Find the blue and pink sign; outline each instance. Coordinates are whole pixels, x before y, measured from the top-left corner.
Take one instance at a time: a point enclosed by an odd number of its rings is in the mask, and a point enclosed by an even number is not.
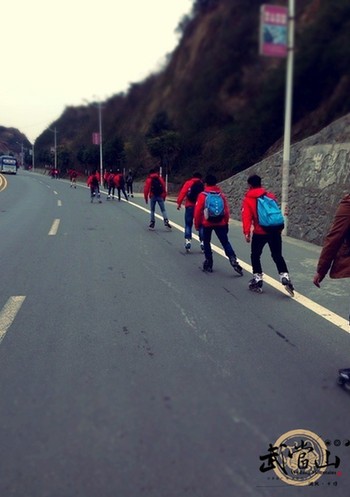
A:
[[[260,54],[263,55],[273,57],[286,57],[288,50],[288,8],[275,5],[267,5],[265,4],[261,6],[260,19]]]

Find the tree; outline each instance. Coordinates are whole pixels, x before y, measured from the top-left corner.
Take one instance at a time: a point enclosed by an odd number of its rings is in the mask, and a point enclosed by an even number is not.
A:
[[[148,138],[146,143],[149,151],[151,155],[159,160],[161,167],[165,168],[167,172],[171,170],[173,162],[180,149],[180,136],[178,132],[174,131],[166,131],[157,136],[152,138]]]
[[[125,162],[125,158],[124,141],[120,137],[116,136],[105,143],[103,149],[103,156],[105,165],[109,168],[115,165],[120,166]]]

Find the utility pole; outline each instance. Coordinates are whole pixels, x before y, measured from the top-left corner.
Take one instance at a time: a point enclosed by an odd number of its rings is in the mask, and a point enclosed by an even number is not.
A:
[[[101,186],[103,183],[103,157],[102,138],[102,105],[100,101],[98,104],[99,129],[99,139],[100,159],[100,180]]]
[[[55,126],[54,131],[54,163],[55,169],[57,172],[57,130]]]
[[[294,52],[294,33],[295,11],[294,4],[296,0],[289,0],[288,15],[288,52],[287,57],[286,80],[285,113],[284,138],[282,172],[282,191],[281,206],[285,221],[285,226],[283,231],[283,235],[287,235],[288,229],[288,200],[289,180],[290,158],[291,131],[292,115],[292,98],[293,76]]]
[[[54,169],[57,170],[57,128],[55,127],[54,129],[48,128],[50,131],[54,133]]]

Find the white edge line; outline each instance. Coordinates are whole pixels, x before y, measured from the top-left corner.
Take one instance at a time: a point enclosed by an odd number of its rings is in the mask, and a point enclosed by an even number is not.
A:
[[[8,300],[3,308],[0,313],[0,344],[5,336],[7,331],[11,325],[23,303],[26,297],[24,296],[11,296]]]
[[[294,292],[294,298],[291,299],[330,322],[344,331],[350,334],[350,328],[348,320],[345,319],[335,313],[297,292]],[[281,293],[285,295],[289,298],[280,282],[269,276],[264,273],[264,283],[268,284]],[[226,257],[224,250],[212,244],[212,250],[224,257]],[[240,264],[247,272],[251,273],[251,266],[243,261],[239,258]],[[143,207],[135,203],[129,201],[129,203],[149,213],[149,209]],[[183,227],[171,221],[171,225],[178,230],[183,231]],[[162,216],[158,214],[154,214],[158,219],[163,220]],[[193,238],[199,241],[198,235],[192,234]]]
[[[344,331],[350,334],[350,328],[348,320],[345,319],[335,313],[297,292],[294,292],[294,298],[291,299],[323,318]],[[265,282],[287,297],[285,289],[282,286],[280,282],[265,274],[264,275],[264,282]],[[222,249],[212,244],[212,250],[224,257],[227,257]],[[251,273],[251,266],[243,261],[239,257],[240,264],[247,272]],[[146,208],[135,203],[129,200],[128,203],[136,207],[145,212],[149,213],[149,207]],[[171,225],[178,230],[183,232],[183,227],[171,221]],[[155,212],[155,217],[163,221],[163,217]],[[198,235],[192,234],[193,238],[199,241]],[[238,225],[240,221],[236,221]],[[122,200],[126,202],[123,198]]]

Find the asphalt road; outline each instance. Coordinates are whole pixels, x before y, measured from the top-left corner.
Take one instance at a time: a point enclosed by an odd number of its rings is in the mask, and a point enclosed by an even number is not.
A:
[[[189,255],[183,249],[183,212],[167,201],[168,216],[175,227],[170,233],[157,218],[156,231],[148,231],[149,213],[141,195],[128,202],[113,201],[90,204],[89,192],[83,185],[73,190],[68,182],[22,171],[16,176],[6,176],[7,186],[0,193],[0,341],[0,497],[226,497],[315,495],[344,497],[349,495],[350,428],[348,422],[350,395],[336,385],[337,368],[350,365],[350,337],[347,331],[302,302],[303,295],[346,319],[348,312],[348,288],[345,282],[326,282],[321,291],[311,286],[319,248],[286,238],[283,247],[298,294],[294,300],[282,288],[266,283],[262,295],[248,292],[249,271],[240,278],[220,253],[214,253],[214,272],[208,275],[200,270],[203,258],[196,240]],[[325,474],[305,487],[282,481],[272,467],[271,448],[282,435],[296,430],[303,434],[306,429],[321,438],[329,451]],[[249,246],[244,242],[238,223],[232,223],[229,236],[244,267],[249,269]],[[264,256],[264,272],[276,280],[275,270],[267,252]]]

